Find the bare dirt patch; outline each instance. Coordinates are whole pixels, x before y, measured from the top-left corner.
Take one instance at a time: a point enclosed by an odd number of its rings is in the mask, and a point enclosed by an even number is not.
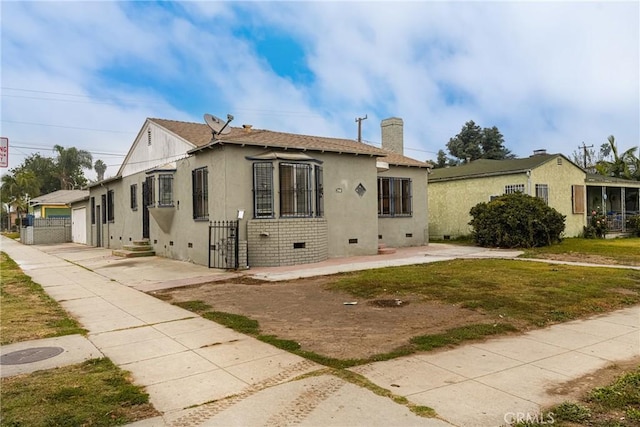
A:
[[[363,358],[392,351],[409,343],[409,339],[416,336],[440,333],[455,327],[481,323],[492,323],[495,319],[490,316],[454,305],[424,300],[420,297],[409,295],[383,295],[370,300],[355,298],[348,294],[325,289],[323,285],[331,279],[320,277],[287,282],[269,283],[260,282],[236,283],[211,283],[193,287],[175,289],[156,293],[160,297],[172,303],[197,300],[202,300],[211,306],[212,310],[244,315],[258,321],[263,334],[296,341],[301,345],[302,349],[338,359]]]
[[[639,367],[640,365],[640,356],[629,360],[614,363],[599,370],[556,386],[547,392],[555,395],[562,396],[569,401],[581,400],[589,392],[597,387],[602,387],[610,385],[619,377]]]

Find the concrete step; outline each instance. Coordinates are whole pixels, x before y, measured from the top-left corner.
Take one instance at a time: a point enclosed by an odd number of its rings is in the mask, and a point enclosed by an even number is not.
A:
[[[378,253],[380,255],[385,255],[392,254],[396,253],[396,248],[392,248],[386,247],[380,248],[379,246]]]
[[[144,257],[155,256],[155,252],[153,249],[149,250],[141,251],[139,250],[133,251],[125,249],[120,249],[116,250],[113,250],[112,253],[113,256],[117,256],[127,258],[140,257]]]
[[[125,250],[138,252],[139,251],[146,251],[153,250],[153,247],[149,245],[138,245],[132,244],[134,245],[124,245],[123,248]]]
[[[149,239],[143,239],[141,240],[133,240],[132,242],[133,246],[150,246],[150,242]]]

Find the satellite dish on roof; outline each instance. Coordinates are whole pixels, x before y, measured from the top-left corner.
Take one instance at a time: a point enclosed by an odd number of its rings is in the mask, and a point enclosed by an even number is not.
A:
[[[229,123],[233,120],[233,116],[229,114],[227,116],[227,122],[225,122],[221,119],[211,114],[204,114],[204,120],[207,125],[212,129],[214,136],[222,134],[228,134],[231,129],[227,127]]]

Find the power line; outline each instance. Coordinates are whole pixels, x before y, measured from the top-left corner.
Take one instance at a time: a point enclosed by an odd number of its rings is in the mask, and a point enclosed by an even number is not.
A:
[[[7,120],[0,120],[3,122],[7,123],[20,124],[41,126],[50,127],[62,128],[78,130],[83,130],[103,132],[116,133],[130,134],[134,134],[136,132],[103,129],[85,128],[81,127],[77,127],[58,125],[38,123],[17,121]]]
[[[53,147],[35,146],[20,145],[16,144],[12,144],[10,148],[21,148],[35,150],[40,150],[55,151]],[[127,155],[125,154],[114,153],[95,151],[89,150],[79,147],[74,147],[76,148],[90,152],[92,154],[108,156],[120,157],[124,157]]]
[[[23,92],[43,94],[52,95],[57,95],[73,97],[81,98],[96,99],[109,99],[107,98],[102,98],[91,95],[78,94],[59,92],[46,91],[27,89],[8,87],[3,87],[0,88],[3,90],[9,90]],[[137,99],[129,98],[124,98],[122,99],[118,99],[122,102],[133,102],[143,104],[164,104],[161,102],[157,102],[146,100]],[[23,96],[17,95],[12,95],[2,94],[2,96],[19,97]],[[40,99],[51,100],[51,98],[41,98],[33,97],[33,99]],[[74,101],[68,100],[72,102]]]

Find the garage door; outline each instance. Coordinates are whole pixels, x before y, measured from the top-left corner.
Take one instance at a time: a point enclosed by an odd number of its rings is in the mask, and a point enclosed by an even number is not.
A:
[[[84,206],[83,208],[72,209],[72,241],[76,243],[86,244],[86,230],[87,226],[86,213],[86,209]]]

